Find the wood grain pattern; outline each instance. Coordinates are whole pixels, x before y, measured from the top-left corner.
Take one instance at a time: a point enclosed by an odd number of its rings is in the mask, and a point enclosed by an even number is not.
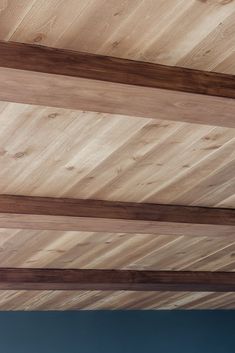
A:
[[[87,269],[107,269],[114,268],[119,269],[142,270],[159,271],[157,270],[178,271],[233,271],[234,267],[234,237],[229,238],[187,237],[183,236],[179,237],[162,235],[156,236],[141,234],[123,234],[101,233],[44,231],[0,230],[0,259],[2,267],[68,268]],[[132,309],[137,308],[141,309],[148,308],[186,308],[192,306],[216,307],[216,305],[231,305],[234,298],[234,293],[221,294],[217,293],[164,292],[158,293],[154,292],[116,291],[54,291],[2,291],[0,293],[0,304],[1,310],[38,310],[95,309]]]
[[[161,65],[140,61],[129,60],[106,56],[49,47],[37,45],[32,45],[14,42],[7,42],[1,41],[0,44],[1,55],[0,60],[0,67],[13,69],[31,71],[66,76],[133,85],[138,86],[157,88],[212,96],[216,96],[235,99],[235,84],[233,75],[229,75],[211,72],[207,72],[176,67]],[[22,59],[27,58],[27,60]]]
[[[164,205],[151,204],[111,202],[98,200],[82,200],[59,198],[50,198],[7,195],[2,195],[0,198],[0,226],[6,228],[11,228],[61,230],[100,231],[113,232],[148,233],[169,234],[180,235],[183,233],[189,235],[201,235],[206,233],[209,236],[224,236],[233,234],[235,225],[235,210],[184,206]]]
[[[235,291],[235,273],[223,272],[216,272],[158,271],[111,270],[83,269],[53,269],[19,268],[0,268],[0,289],[7,290],[87,290],[116,291],[120,290],[129,291],[175,291],[224,292],[231,292]]]
[[[235,129],[173,122],[174,111],[170,112],[166,120],[131,117],[16,104],[3,102],[0,106],[0,194],[10,194],[108,200],[112,201],[156,203],[213,207],[235,208]],[[231,75],[235,75],[235,44],[234,39],[235,1],[153,0],[54,0],[46,1],[6,0],[1,3],[0,22],[0,39],[98,54],[120,58],[206,71],[213,71]],[[89,268],[109,269],[195,271],[235,271],[235,256],[234,235],[223,237],[208,237],[206,233],[196,237],[156,234],[118,233],[5,229],[0,229],[0,266],[11,267]],[[235,309],[235,293],[100,291],[2,291],[0,293],[0,310],[158,309]],[[198,121],[203,121],[206,115],[195,106],[195,114]]]
[[[152,118],[172,119],[172,120],[231,127],[235,127],[234,117],[235,103],[235,81],[233,76],[216,73],[194,71],[187,69],[163,66],[149,63],[131,61],[109,57],[42,47],[16,43],[0,42],[0,83],[1,100],[14,102],[83,110]]]

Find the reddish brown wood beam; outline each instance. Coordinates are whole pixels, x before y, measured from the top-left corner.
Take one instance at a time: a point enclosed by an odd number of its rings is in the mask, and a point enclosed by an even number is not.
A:
[[[11,42],[0,42],[0,100],[14,102],[66,108],[150,118],[156,118],[229,127],[235,127],[235,81],[234,76],[217,73],[212,73],[148,63],[58,49]]]
[[[0,228],[8,228],[69,231],[69,230],[106,232],[117,233],[144,233],[181,235],[196,236],[234,236],[235,224],[235,210],[229,209],[166,205],[138,203],[115,202],[96,200],[82,200],[76,199],[54,198],[2,195],[0,198]]]
[[[201,272],[179,271],[146,271],[124,270],[69,269],[44,269],[22,268],[0,268],[0,290],[92,290],[105,290],[114,291],[118,290],[139,291],[179,291],[202,292],[235,292],[235,272]]]

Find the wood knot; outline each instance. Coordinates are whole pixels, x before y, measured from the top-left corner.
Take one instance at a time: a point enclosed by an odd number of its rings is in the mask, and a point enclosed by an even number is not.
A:
[[[112,43],[112,48],[116,48],[120,45],[120,41],[116,41]]]
[[[73,166],[69,166],[65,168],[69,171],[71,171],[75,169],[75,167]]]
[[[15,153],[13,157],[16,159],[23,158],[26,154],[26,152],[24,151],[20,152]]]
[[[58,115],[59,117],[59,113],[52,113],[48,115],[49,120],[50,119],[55,119]]]
[[[44,40],[46,37],[44,34],[40,33],[38,34],[37,34],[33,40],[33,42],[38,43]]]

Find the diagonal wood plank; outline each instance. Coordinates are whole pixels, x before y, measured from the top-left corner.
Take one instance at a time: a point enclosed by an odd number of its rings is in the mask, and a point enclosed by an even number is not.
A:
[[[230,127],[235,127],[234,113],[235,109],[235,83],[234,76],[217,73],[213,73],[135,61],[58,49],[11,42],[0,42],[0,100],[65,108],[76,109],[150,118],[158,118],[171,120]]]
[[[124,270],[108,270],[86,269],[52,269],[18,268],[0,268],[0,289],[3,290],[92,290],[105,290],[114,291],[118,290],[139,291],[172,291],[231,292],[235,292],[235,273],[231,272],[201,272],[179,271],[146,271]]]
[[[63,230],[72,230],[105,232],[148,233],[183,235],[181,234],[192,236],[198,235],[203,236],[229,236],[234,234],[235,224],[235,210],[229,209],[183,206],[120,202],[96,200],[89,200],[58,198],[38,197],[7,195],[0,195],[0,227],[5,228]]]

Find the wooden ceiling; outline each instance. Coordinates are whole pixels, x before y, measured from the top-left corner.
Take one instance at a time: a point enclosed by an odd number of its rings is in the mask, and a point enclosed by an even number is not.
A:
[[[235,208],[235,129],[175,122],[157,119],[136,118],[105,114],[2,102],[0,106],[0,194],[102,199],[113,201],[127,201]],[[0,2],[0,39],[51,46],[119,57],[231,74],[235,74],[235,1],[221,0],[202,1],[190,0],[125,0],[62,0],[13,0]],[[122,269],[235,271],[235,236],[210,238],[205,235],[198,237],[177,236],[173,235],[89,233],[79,232],[39,231],[2,229],[0,233],[0,267],[25,267]],[[0,310],[94,309],[223,308],[235,308],[235,293],[114,292],[0,291]]]

